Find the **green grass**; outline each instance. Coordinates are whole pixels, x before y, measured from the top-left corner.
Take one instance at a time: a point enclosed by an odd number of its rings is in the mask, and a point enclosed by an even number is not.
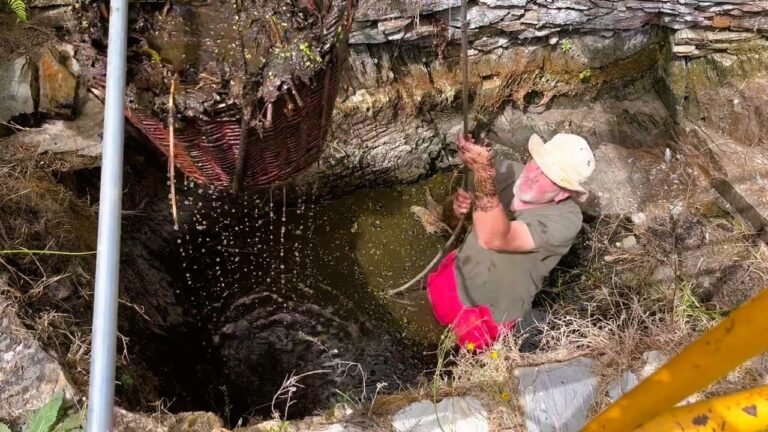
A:
[[[591,69],[587,69],[579,73],[579,80],[585,83],[589,81],[592,77],[592,73]]]
[[[448,326],[441,336],[437,354],[437,362],[434,375],[433,376],[432,384],[433,402],[437,403],[440,390],[443,384],[442,374],[445,362],[451,349],[455,343],[455,336],[450,326],[449,328]]]
[[[290,424],[288,421],[281,421],[280,425],[278,426],[271,427],[268,432],[285,432]]]
[[[687,281],[683,281],[676,286],[677,292],[674,311],[675,317],[683,323],[696,328],[700,325],[706,325],[723,318],[720,313],[706,309],[699,301],[694,294],[694,283]]]

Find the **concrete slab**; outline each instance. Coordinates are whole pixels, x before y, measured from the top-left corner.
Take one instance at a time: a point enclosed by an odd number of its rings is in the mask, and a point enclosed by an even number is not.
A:
[[[99,166],[101,161],[102,142],[101,137],[104,115],[104,105],[93,96],[89,96],[88,101],[84,106],[81,115],[74,120],[48,120],[40,127],[19,132],[4,139],[0,151],[8,155],[9,160],[29,153],[29,150],[36,149],[36,153],[43,153],[53,155],[49,163],[61,170],[74,170]]]
[[[599,381],[592,371],[594,360],[580,357],[567,362],[547,364],[540,366],[515,369],[515,374],[519,382],[520,399],[528,432],[576,432],[586,423],[589,411],[597,395]]]
[[[616,379],[609,384],[607,392],[607,396],[611,403],[616,401],[639,383],[637,376],[631,372],[625,372],[622,376]]]
[[[32,72],[33,66],[28,57],[24,56],[0,65],[0,120],[7,121],[13,117],[20,114],[32,114],[35,110],[32,91]]]
[[[422,401],[414,403],[398,411],[392,418],[393,429],[398,432],[489,432],[486,412],[479,400],[471,397],[453,397],[445,398],[436,405],[430,401]]]
[[[29,411],[40,408],[55,394],[63,391],[67,399],[72,400],[77,396],[77,392],[59,364],[36,340],[33,334],[26,332],[23,323],[16,317],[16,311],[10,306],[0,306],[0,418],[10,422],[12,426],[23,421]],[[4,284],[0,279],[0,285]]]

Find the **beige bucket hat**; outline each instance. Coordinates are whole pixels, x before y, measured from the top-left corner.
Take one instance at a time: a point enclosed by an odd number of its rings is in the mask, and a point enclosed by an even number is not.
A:
[[[595,161],[593,153],[586,140],[578,135],[561,133],[556,135],[549,141],[545,143],[536,133],[531,136],[528,145],[529,151],[544,174],[557,185],[570,190],[587,193],[582,184],[593,172],[595,168]]]

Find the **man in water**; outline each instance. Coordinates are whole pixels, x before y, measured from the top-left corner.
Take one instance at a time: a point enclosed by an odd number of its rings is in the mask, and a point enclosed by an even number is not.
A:
[[[475,144],[471,137],[460,136],[458,142],[459,155],[473,174],[472,194],[460,188],[453,198],[453,212],[458,216],[465,215],[473,206],[471,227],[463,244],[446,256],[437,269],[428,277],[427,292],[436,319],[443,326],[452,326],[460,345],[480,350],[491,344],[501,335],[513,329],[516,322],[531,309],[533,298],[540,289],[545,278],[571,247],[582,225],[582,212],[574,200],[586,194],[582,184],[594,171],[596,161],[588,144],[582,137],[570,134],[558,134],[546,143],[534,133],[527,146],[532,157],[526,165],[493,156],[489,148]]]

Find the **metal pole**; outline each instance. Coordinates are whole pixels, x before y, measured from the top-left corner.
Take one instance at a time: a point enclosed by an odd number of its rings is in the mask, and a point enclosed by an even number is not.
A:
[[[119,273],[124,131],[124,104],[128,16],[128,0],[112,0],[110,6],[106,93],[102,159],[94,306],[87,425],[87,432],[105,432],[113,430],[113,409]]]

